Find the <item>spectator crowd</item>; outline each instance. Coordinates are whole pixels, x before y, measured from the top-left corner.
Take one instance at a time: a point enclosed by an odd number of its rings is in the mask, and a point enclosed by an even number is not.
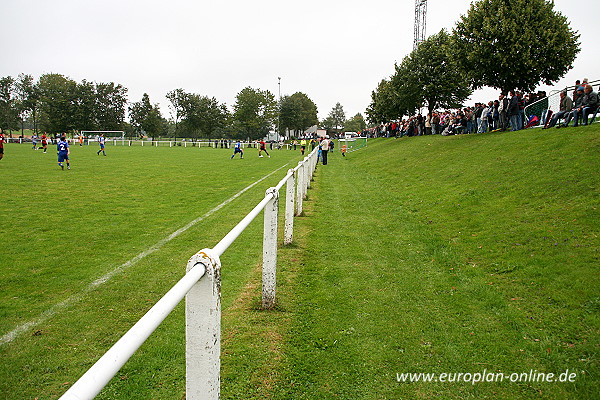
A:
[[[424,116],[420,113],[414,116],[400,120],[392,121],[364,130],[362,134],[371,137],[392,137],[415,136],[434,134],[450,135],[461,134],[484,133],[494,131],[519,130],[533,126],[540,125],[545,128],[558,127],[565,127],[573,120],[573,127],[590,123],[588,116],[592,115],[592,123],[598,112],[598,95],[585,78],[583,82],[577,81],[571,94],[566,89],[560,93],[561,102],[558,110],[550,110],[546,93],[542,91],[523,95],[521,91],[510,91],[508,95],[500,94],[497,100],[491,100],[487,103],[477,103],[473,106],[455,110],[434,111]],[[528,116],[524,115],[527,106],[534,103],[538,105],[536,112]],[[557,125],[559,121],[563,122]]]

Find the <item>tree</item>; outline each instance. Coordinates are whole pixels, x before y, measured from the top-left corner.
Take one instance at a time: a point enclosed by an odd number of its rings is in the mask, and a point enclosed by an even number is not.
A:
[[[279,107],[279,134],[282,134],[286,132],[286,130],[293,130],[296,124],[296,122],[300,117],[301,108],[301,104],[295,99],[290,96],[285,96],[280,100]]]
[[[332,109],[329,113],[327,118],[322,123],[324,128],[329,129],[333,129],[337,130],[343,126],[346,120],[345,114],[342,105],[338,102]]]
[[[136,133],[140,135],[145,134],[150,137],[153,138],[159,135],[163,132],[165,126],[159,108],[158,104],[152,105],[150,102],[148,94],[144,93],[141,101],[132,103],[129,108],[129,112],[131,123]]]
[[[18,110],[15,98],[14,97],[14,90],[15,80],[10,76],[0,78],[0,128],[7,130],[15,130],[19,129],[18,122]]]
[[[317,107],[315,103],[305,94],[301,92],[297,92],[290,96],[285,96],[281,101],[279,107],[280,117],[280,133],[284,132],[287,129],[301,132],[314,125],[318,124]]]
[[[571,67],[580,50],[579,35],[570,28],[567,18],[559,12],[555,11],[553,2],[545,0],[482,0],[472,3],[467,15],[461,16],[453,31],[452,52],[461,68],[468,77],[473,88],[487,86],[499,89],[505,93],[513,89],[531,91],[541,82],[549,85],[561,78]]]
[[[42,129],[49,133],[61,133],[71,131],[76,128],[76,113],[77,83],[74,81],[60,74],[45,74],[40,77],[38,85],[40,92],[40,117]]]
[[[94,83],[84,80],[76,85],[75,109],[74,122],[74,126],[79,130],[98,130],[96,114],[96,103],[97,99],[96,94],[96,88]]]
[[[234,117],[233,126],[236,131],[236,137],[243,138],[249,138],[253,140],[265,137],[273,127],[277,114],[277,105],[274,95],[268,91],[263,91],[247,87],[237,94],[234,108],[233,119]]]
[[[38,109],[40,95],[38,86],[34,81],[33,76],[25,74],[19,74],[14,86],[16,94],[18,117],[21,123],[21,127],[22,133],[24,128],[24,122],[30,118],[33,120],[33,129],[36,130],[37,109]]]
[[[346,121],[344,125],[344,131],[351,132],[360,132],[366,129],[366,123],[361,113],[357,113],[356,115]]]
[[[396,66],[396,72],[391,81],[394,90],[399,96],[397,103],[402,110],[412,111],[426,105],[430,113],[439,108],[460,108],[462,104],[472,93],[465,73],[458,67],[456,57],[451,53],[450,44],[451,38],[445,30],[441,30],[440,32],[429,37],[424,41],[403,60],[400,66]]]
[[[125,116],[127,108],[127,89],[121,85],[112,82],[108,83],[96,83],[96,109],[95,113],[96,119],[96,123],[99,129],[104,130],[123,130],[125,125]],[[160,115],[160,111],[157,113]]]
[[[372,92],[372,101],[367,110],[368,119],[373,123],[382,123],[396,119],[400,119],[405,115],[412,115],[423,106],[427,106],[430,113],[439,108],[459,108],[472,92],[465,73],[461,71],[456,62],[456,58],[451,52],[451,39],[446,31],[442,30],[421,43],[418,47],[405,57],[400,65],[395,65],[395,74],[389,79],[385,79],[380,82],[376,90]]]
[[[177,137],[179,132],[179,123],[183,117],[185,112],[184,107],[184,102],[186,99],[187,94],[183,89],[179,88],[171,91],[167,93],[166,97],[171,103],[169,106],[170,113],[175,126],[174,136]]]
[[[181,123],[183,134],[189,137],[222,137],[228,118],[228,112],[225,105],[219,103],[216,99],[196,94],[189,94],[182,91],[180,94],[181,116]]]
[[[380,81],[376,90],[372,92],[371,97],[372,100],[366,111],[369,121],[374,124],[378,124],[397,119],[401,119],[403,115],[409,114],[417,108],[414,103],[410,108],[403,99],[407,99],[411,96],[404,92],[398,93],[392,85],[391,78]]]

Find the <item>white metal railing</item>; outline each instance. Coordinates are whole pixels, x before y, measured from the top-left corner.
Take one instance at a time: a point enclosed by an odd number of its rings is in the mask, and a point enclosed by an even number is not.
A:
[[[188,140],[137,140],[121,138],[111,138],[106,140],[106,144],[118,145],[132,147],[130,146],[171,147],[194,147],[225,148],[229,149],[234,147],[235,141],[231,142],[227,140],[222,141],[218,140],[196,140],[192,141]],[[242,148],[258,148],[258,142],[241,142]],[[291,149],[292,145],[288,144],[283,144],[280,148]],[[86,144],[97,142],[93,139],[89,139]],[[73,143],[79,143],[77,138],[72,139]],[[272,149],[279,148],[279,145],[275,145]]]
[[[305,197],[316,166],[318,147],[309,154],[274,187],[267,189],[265,196],[213,249],[203,249],[191,257],[187,264],[187,273],[110,349],[62,396],[59,400],[75,400],[92,399],[98,394],[184,297],[186,298],[186,398],[193,400],[203,399],[218,400],[220,393],[220,332],[221,328],[220,281],[220,257],[260,212],[264,210],[262,293],[262,306],[267,309],[275,306],[279,191],[286,184],[284,244],[293,242],[293,216],[302,214],[302,202]]]
[[[193,141],[185,140],[137,140],[117,138],[107,139],[106,144],[126,146],[132,147],[131,146],[172,147],[194,147],[225,148],[229,149],[234,147],[235,141],[231,142],[228,140],[223,141],[215,140],[197,140]],[[241,142],[241,148],[258,148],[258,142]],[[288,144],[282,144],[280,148],[279,145],[274,145],[273,150],[276,146],[279,148],[291,149],[292,145]],[[73,139],[74,143],[79,141],[77,139]],[[94,140],[90,140],[89,142],[94,142]]]
[[[548,111],[552,111],[552,115],[560,111],[560,93],[564,91],[570,97],[572,96],[572,92],[582,85],[577,85],[575,86],[569,86],[559,90],[552,90],[547,97],[542,98],[524,107],[523,113],[524,121],[525,121],[524,125],[527,125],[528,118],[532,115],[539,115],[540,121],[532,126],[537,127],[544,127],[547,119],[552,116],[548,116]],[[595,86],[600,84],[600,80],[596,80],[592,81],[589,81],[589,84]],[[591,113],[593,117],[590,123],[594,122],[596,114]]]
[[[119,138],[105,138],[105,144],[124,146],[159,147],[195,147],[199,148],[203,147],[216,148],[233,148],[235,141],[231,142],[227,140],[222,143],[218,140],[196,140],[192,141],[188,140],[146,140]],[[30,137],[26,138],[15,138],[5,137],[6,143],[32,143]],[[273,149],[281,149],[292,150],[293,144],[274,144]],[[81,145],[94,145],[98,143],[97,139],[93,138],[84,138]],[[258,148],[258,142],[241,142],[242,148]],[[80,144],[78,137],[66,139],[72,145]],[[54,145],[56,140],[55,138],[48,138],[48,145]],[[42,141],[38,138],[38,144]]]

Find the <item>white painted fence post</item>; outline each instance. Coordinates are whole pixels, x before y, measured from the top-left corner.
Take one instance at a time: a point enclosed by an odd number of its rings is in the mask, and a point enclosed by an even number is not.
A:
[[[284,235],[284,245],[291,244],[293,240],[293,227],[294,223],[295,201],[295,173],[292,168],[288,172],[290,176],[287,181],[286,186],[285,212]]]
[[[307,174],[306,185],[307,189],[310,188],[311,184],[311,179],[312,175],[311,171],[312,165],[312,156],[308,155],[305,160],[305,164],[307,168]]]
[[[309,189],[310,183],[309,159],[307,156],[304,160],[303,165],[303,199],[307,198],[308,187]]]
[[[220,393],[220,338],[221,316],[220,283],[220,258],[211,254],[211,250],[204,249],[190,258],[187,265],[188,271],[199,263],[204,265],[206,269],[205,276],[194,285],[186,296],[186,399],[191,400],[218,400]]]
[[[263,248],[262,285],[262,305],[264,309],[270,309],[274,307],[276,294],[276,275],[277,253],[278,221],[278,192],[276,188],[269,188],[266,192],[266,196],[272,193],[273,197],[267,203],[264,209],[264,225]]]
[[[298,164],[297,172],[296,193],[296,209],[297,207],[296,214],[297,216],[301,215],[303,210],[302,206],[303,200],[303,164],[301,160]]]

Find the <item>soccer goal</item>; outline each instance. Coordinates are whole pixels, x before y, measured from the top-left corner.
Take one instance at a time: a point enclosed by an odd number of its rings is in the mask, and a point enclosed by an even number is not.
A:
[[[360,137],[352,137],[342,138],[338,140],[339,146],[340,151],[344,153],[348,153],[359,150],[367,146],[368,142],[367,137]]]

